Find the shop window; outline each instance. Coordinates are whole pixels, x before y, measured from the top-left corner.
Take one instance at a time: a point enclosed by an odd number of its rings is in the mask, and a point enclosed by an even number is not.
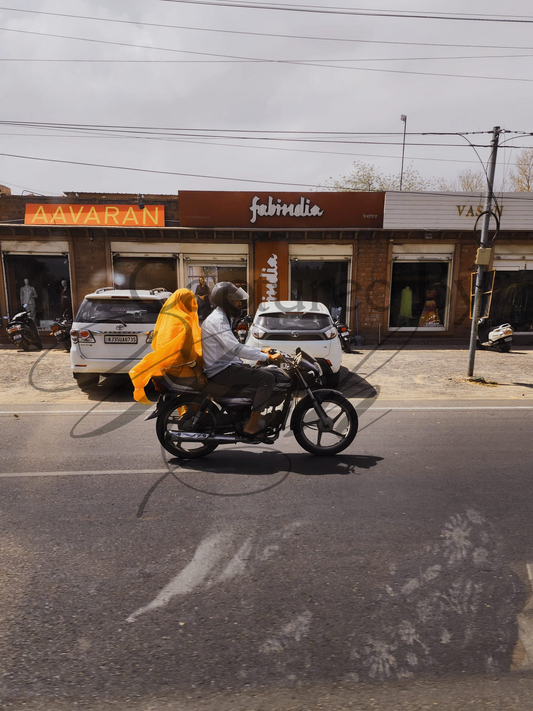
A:
[[[67,256],[5,255],[5,266],[7,281],[8,301],[10,315],[14,315],[25,308],[40,329],[48,329],[52,322],[66,311],[69,316],[72,310],[71,293],[69,278],[69,265]]]
[[[323,303],[328,309],[333,317],[345,321],[346,317],[348,286],[349,261],[327,261],[292,259],[291,264],[291,300],[318,302]]]
[[[511,271],[496,270],[493,295],[489,319],[490,325],[497,325],[503,323],[510,323],[517,332],[533,332],[533,270],[522,270]]]
[[[391,287],[390,328],[428,328],[445,329],[447,322],[448,296],[448,288],[450,263],[446,261],[425,262],[419,261],[399,261],[393,263]]]
[[[216,283],[226,281],[231,282],[249,292],[247,280],[247,267],[245,264],[239,265],[223,264],[218,266],[212,265],[192,264],[188,264],[188,270],[187,274],[188,282],[187,287],[197,295],[199,307],[198,312],[201,321],[211,312],[211,307],[208,296],[211,290]],[[203,279],[203,283],[199,280]]]
[[[144,290],[150,290],[161,286],[171,293],[175,291],[177,287],[176,259],[171,257],[127,257],[113,256],[113,274],[114,286],[119,289]]]

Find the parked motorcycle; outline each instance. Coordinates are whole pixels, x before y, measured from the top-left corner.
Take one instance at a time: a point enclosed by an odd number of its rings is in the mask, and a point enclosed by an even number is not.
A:
[[[312,454],[322,456],[336,455],[346,449],[355,438],[358,428],[357,413],[349,401],[338,391],[327,389],[312,389],[313,384],[320,381],[321,367],[314,358],[299,350],[295,356],[284,354],[281,366],[265,365],[276,377],[276,384],[267,408],[260,421],[260,433],[252,439],[244,434],[244,428],[250,416],[254,392],[248,388],[229,392],[209,382],[202,390],[183,384],[176,384],[167,377],[153,380],[163,380],[168,392],[159,399],[156,429],[159,441],[168,452],[181,459],[191,459],[206,456],[222,444],[274,444],[286,426],[290,417],[290,428],[301,447]]]
[[[343,351],[347,353],[352,353],[352,336],[349,327],[345,323],[335,320],[334,324],[338,332],[341,345]]]
[[[233,331],[236,337],[240,343],[244,344],[246,340],[248,333],[250,327],[253,321],[253,317],[249,315],[245,315],[238,318],[234,321],[233,327]]]
[[[483,318],[479,320],[477,339],[477,348],[480,350],[494,350],[507,353],[511,350],[513,339],[514,331],[511,325],[507,323],[498,326],[491,330],[487,318]]]
[[[54,335],[58,344],[59,344],[67,351],[71,351],[71,344],[70,331],[72,327],[73,319],[68,315],[68,311],[65,311],[62,317],[57,317],[51,326],[51,331],[50,335]]]
[[[35,323],[26,311],[22,311],[9,320],[9,317],[3,317],[8,320],[7,329],[8,336],[12,342],[24,351],[28,351],[33,344],[37,350],[42,350],[43,346]]]

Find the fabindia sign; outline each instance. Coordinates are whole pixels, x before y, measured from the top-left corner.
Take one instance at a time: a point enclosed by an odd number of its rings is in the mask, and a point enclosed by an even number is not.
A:
[[[277,192],[223,192],[179,191],[179,215],[180,225],[184,227],[229,228],[265,228],[275,230],[279,228],[323,229],[332,228],[381,228],[383,223],[384,193],[328,192],[297,193]]]
[[[142,209],[137,205],[110,205],[100,204],[96,205],[84,204],[26,204],[25,219],[25,224],[32,225],[64,225],[87,226],[158,227],[165,227],[164,206],[160,205],[147,205]]]

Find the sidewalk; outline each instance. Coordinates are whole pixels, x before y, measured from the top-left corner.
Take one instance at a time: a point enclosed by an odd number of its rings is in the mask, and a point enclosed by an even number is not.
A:
[[[339,388],[346,396],[357,400],[378,397],[383,400],[438,399],[498,399],[528,401],[533,400],[533,349],[518,347],[509,354],[481,351],[476,352],[474,373],[478,381],[469,381],[466,377],[468,350],[460,348],[441,349],[416,347],[409,345],[392,347],[390,343],[382,347],[363,347],[356,353],[343,356],[343,370]],[[0,349],[0,403],[35,403],[94,402],[105,399],[109,402],[132,402],[131,390],[120,386],[125,380],[118,377],[106,378],[94,394],[89,395],[79,390],[70,372],[70,358],[67,352],[55,349],[42,351],[19,352],[11,348]]]

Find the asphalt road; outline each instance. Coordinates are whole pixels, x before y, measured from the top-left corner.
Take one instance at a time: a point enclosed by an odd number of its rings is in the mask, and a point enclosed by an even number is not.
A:
[[[532,457],[533,406],[485,400],[479,401],[400,402],[363,404],[359,434],[349,451],[333,459],[314,458],[301,450],[291,436],[280,439],[275,447],[221,447],[206,459],[181,465],[160,450],[152,422],[144,422],[139,406],[124,403],[2,406],[0,557],[0,698],[5,708],[65,709],[69,708],[186,709],[212,704],[212,708],[434,708],[464,708],[467,700],[492,708],[518,708],[532,686],[528,668],[533,666],[533,619],[527,605],[533,572]]]

